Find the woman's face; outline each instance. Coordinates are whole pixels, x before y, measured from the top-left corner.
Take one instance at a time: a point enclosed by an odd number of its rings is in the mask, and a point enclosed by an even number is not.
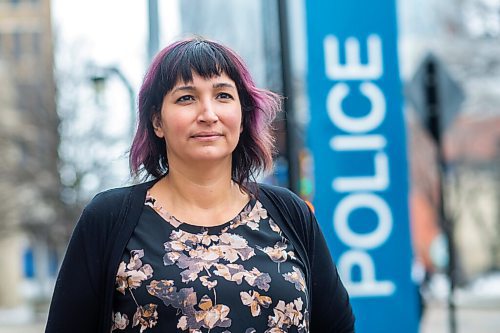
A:
[[[170,166],[175,165],[178,161],[183,164],[203,161],[230,162],[232,153],[237,146],[242,128],[242,110],[235,82],[224,73],[205,80],[193,71],[193,82],[187,82],[179,81],[170,92],[165,95],[160,113],[153,121],[156,135],[166,140],[168,162]]]

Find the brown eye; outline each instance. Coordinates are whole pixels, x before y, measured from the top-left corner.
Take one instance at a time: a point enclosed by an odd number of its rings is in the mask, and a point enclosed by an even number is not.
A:
[[[227,93],[219,93],[217,96],[217,98],[224,99],[233,99],[233,96],[231,94]]]
[[[180,97],[175,101],[178,102],[185,102],[194,100],[194,97],[190,95],[184,95]]]

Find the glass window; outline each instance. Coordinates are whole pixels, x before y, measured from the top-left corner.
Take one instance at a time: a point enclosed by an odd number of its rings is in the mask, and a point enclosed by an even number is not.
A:
[[[42,97],[42,93],[43,89],[41,86],[33,82],[28,83],[17,83],[17,91],[19,92],[18,96],[17,105],[20,110],[24,110],[33,112],[35,110],[40,110],[40,106],[43,105]]]
[[[33,55],[39,55],[41,52],[41,34],[38,32],[34,32],[32,35],[32,49]]]
[[[12,36],[13,48],[12,47],[13,57],[17,59],[18,59],[21,57],[22,51],[22,37],[20,32],[16,31],[17,32],[14,32]]]

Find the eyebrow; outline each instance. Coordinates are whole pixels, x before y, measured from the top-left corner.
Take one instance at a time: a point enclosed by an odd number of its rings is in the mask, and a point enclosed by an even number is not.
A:
[[[215,89],[228,88],[236,89],[236,88],[233,84],[224,82],[221,82],[213,84],[213,88]],[[184,86],[177,87],[171,91],[174,93],[178,91],[194,91],[196,90],[195,86],[189,85]]]
[[[213,88],[231,88],[236,89],[234,85],[230,83],[222,82],[221,83],[217,83],[213,85]]]

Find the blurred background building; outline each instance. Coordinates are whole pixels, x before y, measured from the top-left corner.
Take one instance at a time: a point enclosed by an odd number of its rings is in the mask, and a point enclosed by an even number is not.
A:
[[[56,90],[53,72],[53,53],[51,5],[49,0],[25,0],[13,1],[1,0],[0,5],[0,64],[1,94],[0,153],[2,160],[0,178],[0,250],[3,254],[0,263],[4,280],[0,287],[0,308],[21,309],[27,299],[35,303],[40,299],[46,299],[50,296],[51,284],[48,277],[57,271],[57,264],[54,260],[51,267],[51,249],[58,234],[53,227],[63,217],[60,196],[61,189],[58,170],[59,122],[56,105]]]
[[[27,321],[48,303],[54,278],[70,233],[84,204],[99,190],[127,183],[126,159],[128,120],[122,122],[124,113],[130,114],[128,95],[116,78],[109,76],[104,91],[95,91],[95,68],[119,68],[136,92],[147,63],[147,1],[86,1],[42,0],[0,0],[0,243],[2,282],[0,286],[0,333],[4,322]],[[500,262],[500,0],[399,0],[400,58],[403,81],[409,85],[424,57],[430,53],[440,60],[452,78],[463,89],[464,100],[444,136],[446,210],[455,227],[455,236],[459,289],[457,297],[459,308],[498,314],[500,304]],[[194,33],[218,40],[234,48],[246,61],[258,85],[281,93],[284,89],[277,2],[265,0],[183,0],[159,2],[160,44],[167,44],[174,38]],[[412,236],[415,255],[427,275],[425,294],[427,304],[443,304],[446,288],[445,270],[447,262],[446,242],[438,212],[440,187],[437,166],[437,147],[420,121],[414,106],[408,101],[406,105],[411,171]],[[288,8],[294,113],[293,130],[300,143],[307,128],[308,108],[305,84],[306,67],[304,23],[304,0],[288,0]],[[275,173],[267,180],[286,186],[288,179],[287,142],[284,117],[276,123],[280,153]],[[495,332],[484,328],[491,316],[476,320],[466,312],[459,312],[459,327],[471,332]],[[310,200],[315,190],[305,186],[312,183],[313,171],[309,162],[300,166],[302,190]],[[445,332],[446,318],[431,314],[422,332]],[[100,52],[92,50],[91,41],[106,38],[98,47]],[[301,161],[309,161],[307,152],[300,150]],[[42,332],[43,320],[32,332]]]
[[[446,210],[456,230],[455,236],[458,265],[458,276],[461,283],[467,283],[488,272],[500,270],[499,255],[499,235],[500,218],[499,201],[500,185],[498,176],[500,149],[500,108],[500,63],[498,59],[500,30],[499,1],[476,0],[449,0],[437,2],[427,1],[400,1],[401,62],[403,77],[408,84],[424,57],[431,53],[438,58],[458,85],[462,87],[465,98],[454,120],[444,132],[445,180],[447,185],[445,189]],[[443,257],[437,248],[440,231],[437,213],[439,182],[436,172],[436,147],[419,121],[414,109],[409,102],[408,126],[411,139],[413,225],[416,250],[431,271],[443,266]]]

